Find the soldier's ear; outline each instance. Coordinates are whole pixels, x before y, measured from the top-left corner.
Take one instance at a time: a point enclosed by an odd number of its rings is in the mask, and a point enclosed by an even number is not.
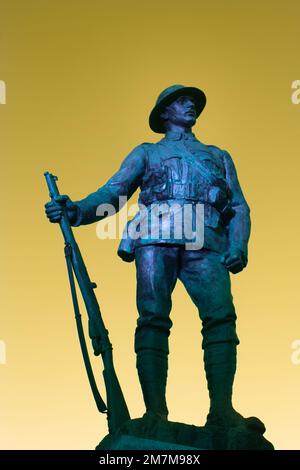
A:
[[[168,119],[169,115],[167,108],[166,107],[160,115],[160,117],[164,120]]]

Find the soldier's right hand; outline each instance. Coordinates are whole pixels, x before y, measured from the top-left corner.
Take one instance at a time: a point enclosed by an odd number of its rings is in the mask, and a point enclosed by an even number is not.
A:
[[[78,210],[77,212],[77,207],[71,200],[68,195],[60,195],[45,204],[45,211],[47,217],[51,223],[59,223],[61,219],[64,209],[71,224],[75,222],[77,216]]]

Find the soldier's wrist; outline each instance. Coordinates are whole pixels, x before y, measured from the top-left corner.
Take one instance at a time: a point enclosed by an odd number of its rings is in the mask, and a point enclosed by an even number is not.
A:
[[[243,263],[245,267],[248,261],[248,250],[247,245],[236,242],[231,242],[230,245],[230,251],[238,251],[241,255],[243,262]]]
[[[72,226],[79,226],[81,222],[81,216],[80,207],[76,204],[70,201],[69,205],[68,203],[67,206],[67,214],[69,221]]]

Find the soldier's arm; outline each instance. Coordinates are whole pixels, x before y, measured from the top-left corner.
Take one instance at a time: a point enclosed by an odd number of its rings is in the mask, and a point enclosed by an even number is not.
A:
[[[250,235],[251,226],[250,209],[246,201],[239,183],[236,170],[232,159],[229,153],[225,149],[223,152],[223,159],[226,171],[226,179],[232,194],[232,207],[234,211],[234,215],[231,219],[228,225],[229,249],[237,249],[241,250],[245,259],[245,263],[247,263],[248,253],[248,242]]]
[[[89,224],[106,217],[102,215],[100,216],[96,214],[98,206],[102,204],[111,204],[117,213],[120,208],[119,205],[119,196],[126,196],[128,200],[140,185],[142,177],[144,173],[145,161],[145,144],[142,144],[133,149],[133,150],[124,160],[118,171],[101,187],[96,191],[90,194],[82,200],[73,202],[75,203],[77,210],[77,215],[72,224],[74,226]]]

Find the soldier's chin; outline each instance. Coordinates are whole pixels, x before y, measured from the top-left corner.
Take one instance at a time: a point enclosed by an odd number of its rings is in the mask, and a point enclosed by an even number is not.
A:
[[[185,119],[185,124],[186,124],[190,127],[192,127],[196,122],[196,118],[193,116],[186,116]]]

